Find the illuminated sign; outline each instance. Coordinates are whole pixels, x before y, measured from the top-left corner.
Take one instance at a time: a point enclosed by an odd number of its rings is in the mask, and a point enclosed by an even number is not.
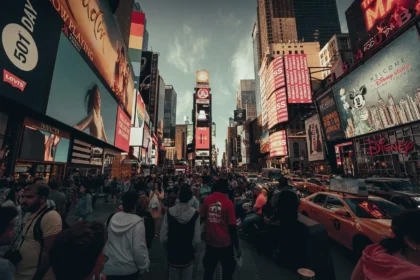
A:
[[[270,146],[270,157],[287,156],[288,152],[287,151],[287,141],[286,130],[281,130],[270,134],[269,138]]]
[[[376,155],[380,153],[386,153],[386,154],[390,153],[394,151],[404,153],[405,156],[408,156],[409,152],[414,149],[414,142],[412,141],[401,141],[391,144],[387,144],[387,139],[383,138],[382,137],[379,141],[369,140],[371,139],[365,140],[365,142],[370,144],[370,145],[367,149],[367,151],[369,155]]]
[[[196,71],[196,83],[199,84],[209,84],[209,72],[205,70],[198,70],[200,71]]]
[[[208,89],[202,88],[198,90],[197,93],[197,98],[202,99],[208,99],[210,94]]]
[[[271,128],[279,123],[286,122],[288,121],[288,113],[287,100],[286,91],[285,87],[275,91],[275,93],[271,96],[267,102],[268,116],[268,128],[271,129]]]
[[[290,103],[312,103],[312,95],[311,86],[308,67],[307,64],[307,58],[306,54],[294,54],[290,55],[285,55],[285,64],[287,85],[288,101]]]

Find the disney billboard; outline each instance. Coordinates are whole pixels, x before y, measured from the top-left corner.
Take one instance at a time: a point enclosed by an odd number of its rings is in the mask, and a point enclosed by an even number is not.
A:
[[[410,122],[420,120],[420,60],[420,40],[416,29],[413,27],[369,60],[336,84],[333,89],[342,124],[346,137],[350,138],[393,127]]]

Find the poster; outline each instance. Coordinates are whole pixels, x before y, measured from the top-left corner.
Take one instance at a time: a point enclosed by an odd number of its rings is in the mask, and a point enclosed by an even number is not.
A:
[[[358,136],[404,124],[420,120],[420,59],[420,41],[416,29],[412,28],[398,38],[335,85],[333,89],[343,129],[347,138]]]
[[[336,140],[344,137],[344,133],[341,125],[340,118],[338,111],[337,106],[335,102],[334,95],[330,88],[324,95],[317,99],[316,103],[317,103],[325,135],[328,141]]]
[[[305,127],[307,142],[308,157],[309,161],[324,160],[324,149],[322,137],[322,133],[320,125],[319,116],[316,114],[306,120],[305,121]]]
[[[311,84],[307,62],[307,58],[306,54],[290,54],[285,56],[285,66],[287,86],[288,100],[289,103],[312,103],[312,95]]]
[[[287,141],[286,130],[281,130],[270,134],[269,136],[270,148],[270,157],[273,158],[273,157],[286,156],[288,155],[287,146]]]

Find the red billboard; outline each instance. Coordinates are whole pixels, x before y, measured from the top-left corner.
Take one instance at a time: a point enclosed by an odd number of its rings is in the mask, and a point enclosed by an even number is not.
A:
[[[271,159],[273,157],[286,156],[288,155],[287,148],[287,139],[286,130],[281,130],[270,134],[269,138],[270,144],[270,155]]]
[[[284,64],[284,63],[282,55],[277,57],[271,62],[273,68],[274,88],[277,89],[285,86]]]
[[[286,91],[285,87],[280,89],[276,90],[269,99],[267,104],[268,110],[268,128],[270,129],[274,126],[279,123],[286,122],[288,121],[288,111],[287,102]]]
[[[117,120],[116,124],[115,145],[118,149],[119,148],[124,151],[127,152],[129,151],[130,133],[131,127],[131,123],[130,119],[124,112],[120,107],[118,107]]]
[[[308,67],[307,64],[307,58],[306,54],[293,54],[285,56],[285,67],[287,84],[288,100],[289,103],[312,103],[312,97],[311,86]]]
[[[196,94],[196,103],[199,104],[209,104],[210,98],[210,89],[208,88],[198,88]]]
[[[210,128],[208,127],[197,127],[196,130],[196,136],[195,134],[196,140],[196,147],[195,145],[196,150],[209,150],[210,148]]]

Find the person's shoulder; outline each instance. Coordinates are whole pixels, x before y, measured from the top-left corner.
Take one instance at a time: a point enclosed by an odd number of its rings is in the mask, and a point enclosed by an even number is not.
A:
[[[59,213],[55,210],[51,209],[52,210],[47,210],[49,211],[45,213],[42,219],[42,223],[44,223],[49,221],[53,221],[60,220],[61,222],[61,217]]]

